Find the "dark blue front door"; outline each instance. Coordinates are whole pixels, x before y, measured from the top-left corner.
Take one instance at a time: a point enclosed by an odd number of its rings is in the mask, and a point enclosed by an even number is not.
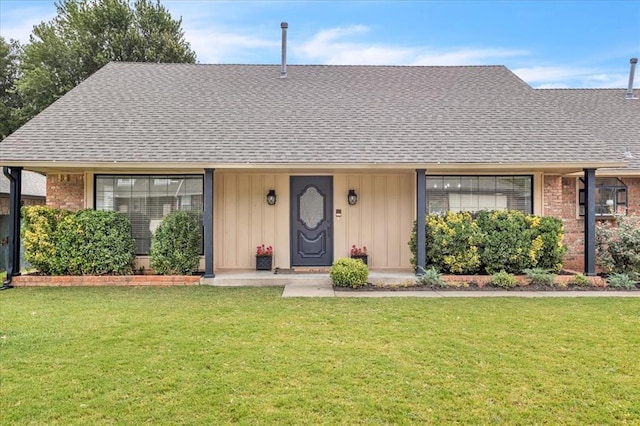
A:
[[[333,259],[333,238],[332,227],[333,193],[331,176],[292,176],[290,180],[291,208],[291,266],[331,266]]]

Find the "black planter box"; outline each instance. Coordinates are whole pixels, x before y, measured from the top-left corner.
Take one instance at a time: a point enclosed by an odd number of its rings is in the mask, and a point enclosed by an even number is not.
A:
[[[265,270],[270,271],[272,268],[272,256],[256,256],[256,270]]]
[[[368,265],[368,255],[352,255],[351,258],[354,259],[361,259],[365,265]]]

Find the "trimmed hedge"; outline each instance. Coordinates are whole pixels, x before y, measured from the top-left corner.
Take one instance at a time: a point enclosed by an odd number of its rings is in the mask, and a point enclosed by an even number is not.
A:
[[[340,287],[348,287],[357,288],[367,284],[368,274],[368,268],[361,259],[340,258],[335,260],[330,269],[330,277],[334,285]]]
[[[132,273],[134,264],[134,241],[131,235],[131,226],[129,220],[121,213],[86,209],[74,213],[42,206],[22,208],[23,222],[22,234],[25,251],[25,259],[45,275],[93,275],[126,274]]]
[[[467,212],[454,213],[450,212],[444,215],[427,215],[426,220],[426,247],[427,264],[445,273],[459,274],[486,273],[491,274],[503,271],[510,273],[522,273],[525,269],[538,267],[554,271],[560,270],[562,266],[562,259],[567,248],[561,243],[564,236],[562,220],[551,217],[539,217],[512,210],[506,211],[484,211],[477,213],[475,218]],[[409,243],[413,256],[411,262],[415,265],[416,241],[415,224]]]
[[[67,211],[43,206],[27,206],[21,208],[22,223],[21,230],[21,234],[24,250],[24,257],[26,261],[43,274],[48,275],[54,274],[55,264],[55,260],[58,254],[57,243],[58,236],[57,231],[58,225],[63,218],[71,213]]]
[[[183,211],[176,211],[164,217],[162,222],[155,232],[152,238],[150,253],[150,265],[158,274],[170,274],[191,275],[198,266],[200,258],[200,225],[194,215]]]

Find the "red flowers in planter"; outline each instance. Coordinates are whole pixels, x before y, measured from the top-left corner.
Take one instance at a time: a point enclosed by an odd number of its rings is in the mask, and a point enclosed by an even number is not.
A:
[[[262,257],[266,256],[270,257],[273,256],[273,247],[271,246],[266,246],[263,244],[256,247],[256,256]]]
[[[367,250],[366,246],[364,246],[360,248],[354,244],[351,248],[350,253],[351,256],[366,256],[367,254]]]

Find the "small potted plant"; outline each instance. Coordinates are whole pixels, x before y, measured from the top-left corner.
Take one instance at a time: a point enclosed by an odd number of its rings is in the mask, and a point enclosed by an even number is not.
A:
[[[367,265],[368,263],[368,257],[367,250],[366,246],[361,247],[361,248],[354,244],[351,248],[350,253],[350,257],[354,259],[361,259],[364,264]]]
[[[263,244],[256,247],[256,270],[266,270],[270,271],[272,269],[273,247],[271,246],[266,246]]]

